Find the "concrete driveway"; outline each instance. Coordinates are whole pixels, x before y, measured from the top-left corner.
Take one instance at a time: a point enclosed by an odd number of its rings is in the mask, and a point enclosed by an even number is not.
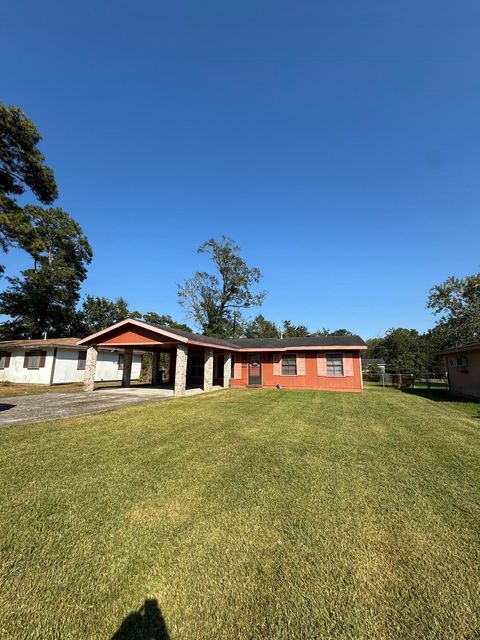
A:
[[[49,393],[33,395],[0,398],[0,427],[12,426],[17,424],[39,422],[47,420],[97,413],[135,404],[172,399],[174,398],[173,391],[167,388],[153,387],[131,387],[123,389],[122,388],[102,389],[87,393],[83,392],[73,393]],[[185,395],[193,395],[204,392],[200,389],[188,389]]]

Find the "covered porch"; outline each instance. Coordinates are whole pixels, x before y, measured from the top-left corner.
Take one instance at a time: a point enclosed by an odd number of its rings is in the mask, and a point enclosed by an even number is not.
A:
[[[207,392],[220,387],[226,388],[230,386],[232,362],[231,352],[214,340],[200,336],[194,341],[184,332],[165,329],[136,320],[128,319],[83,339],[78,343],[88,347],[86,358],[84,384],[84,391],[93,391],[98,351],[100,347],[108,347],[123,351],[124,356],[123,363],[122,388],[131,387],[131,377],[132,359],[134,350],[151,353],[152,361],[151,387],[161,388],[176,396],[182,396],[189,392],[200,391]]]

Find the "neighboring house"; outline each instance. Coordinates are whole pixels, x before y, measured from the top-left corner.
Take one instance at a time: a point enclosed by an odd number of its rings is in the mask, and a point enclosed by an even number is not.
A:
[[[385,361],[383,359],[375,358],[362,358],[362,369],[363,373],[367,373],[370,367],[381,373],[385,373],[386,365]]]
[[[470,399],[480,400],[480,343],[476,343],[447,349],[436,355],[444,355],[447,368],[450,390],[453,395]]]
[[[171,355],[168,379],[173,385],[176,394],[183,394],[187,385],[202,386],[207,391],[214,385],[238,387],[254,386],[347,391],[361,391],[363,387],[361,360],[361,352],[368,348],[360,336],[322,336],[280,339],[275,338],[259,339],[218,339],[174,329],[162,327],[134,319],[127,319],[79,341],[80,346],[90,347],[87,357],[88,373],[85,378],[85,390],[93,389],[92,377],[95,371],[95,360],[99,348],[125,349],[127,363],[134,348],[153,353],[152,380],[154,384],[160,382],[158,371],[159,354],[167,352]],[[124,370],[123,385],[128,386],[129,382],[128,371]]]
[[[83,382],[84,378],[87,347],[78,346],[78,338],[59,338],[57,339],[0,341],[0,382],[8,382],[32,384],[56,384],[76,382]],[[95,381],[114,381],[122,379],[124,351],[102,350],[99,354],[95,377]],[[141,366],[141,354],[136,352],[133,356],[132,373],[132,379],[139,379]]]

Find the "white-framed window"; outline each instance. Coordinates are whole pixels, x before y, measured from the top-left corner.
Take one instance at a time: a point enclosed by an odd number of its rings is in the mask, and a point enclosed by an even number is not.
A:
[[[342,354],[326,354],[326,364],[327,376],[344,376],[343,362],[343,358]]]
[[[281,370],[283,376],[297,376],[297,367],[296,354],[286,354],[282,355],[281,362]]]

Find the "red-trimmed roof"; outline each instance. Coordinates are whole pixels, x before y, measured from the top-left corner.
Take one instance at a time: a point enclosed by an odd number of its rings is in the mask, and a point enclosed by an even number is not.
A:
[[[228,339],[214,338],[168,327],[164,327],[135,319],[128,318],[122,321],[84,338],[78,341],[78,345],[102,344],[104,338],[111,332],[128,325],[144,329],[170,339],[174,342],[217,348],[234,351],[283,351],[299,349],[306,350],[313,350],[317,349],[332,350],[338,349],[345,350],[364,350],[368,347],[360,336],[312,336],[282,339],[278,338],[254,339]]]

